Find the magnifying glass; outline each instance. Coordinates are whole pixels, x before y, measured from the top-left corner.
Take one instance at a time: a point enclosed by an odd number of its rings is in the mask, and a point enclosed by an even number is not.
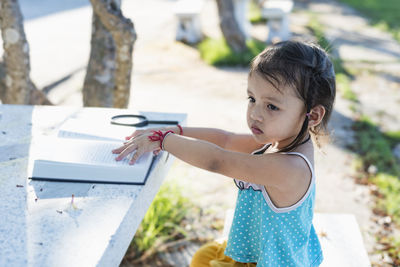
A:
[[[161,124],[172,125],[176,125],[180,122],[176,121],[155,120],[148,120],[145,116],[141,115],[127,114],[123,114],[121,115],[116,115],[111,117],[111,119],[110,123],[116,125],[125,126],[138,127],[142,127],[146,126],[150,124]]]

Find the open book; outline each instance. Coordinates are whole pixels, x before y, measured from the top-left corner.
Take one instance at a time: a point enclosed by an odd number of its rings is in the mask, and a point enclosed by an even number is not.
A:
[[[95,127],[89,122],[84,122],[74,119],[68,119],[60,129],[57,136],[54,137],[50,136],[39,138],[34,145],[33,155],[34,159],[32,175],[31,179],[42,180],[69,181],[74,182],[106,183],[129,184],[136,184],[141,185],[145,184],[147,177],[152,165],[153,159],[153,153],[148,153],[139,158],[134,165],[128,165],[132,154],[120,161],[115,161],[116,154],[112,154],[111,150],[121,146],[123,138],[133,132],[134,128],[119,126]]]

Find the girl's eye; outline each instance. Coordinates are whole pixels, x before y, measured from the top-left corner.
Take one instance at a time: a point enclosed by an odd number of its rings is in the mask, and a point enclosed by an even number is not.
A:
[[[274,105],[270,104],[268,104],[267,107],[269,109],[275,111],[279,110],[279,108]]]
[[[254,98],[250,96],[251,97],[248,97],[249,102],[254,103],[255,103],[255,99]]]

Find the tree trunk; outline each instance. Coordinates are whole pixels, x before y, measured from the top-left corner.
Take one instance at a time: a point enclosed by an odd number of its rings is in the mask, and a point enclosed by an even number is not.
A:
[[[136,35],[133,24],[130,20],[124,17],[121,11],[119,0],[90,0],[93,7],[94,18],[93,21],[93,26],[91,59],[89,61],[88,72],[85,80],[84,93],[85,98],[84,103],[90,106],[105,105],[120,108],[127,108],[129,99],[132,67],[132,59],[133,45],[136,39]],[[94,32],[108,30],[110,35]],[[104,43],[94,45],[96,41]],[[99,94],[102,96],[96,97],[92,94]],[[102,24],[101,27],[96,26],[97,23]],[[90,98],[98,98],[91,102]],[[98,89],[93,89],[96,85]]]
[[[223,35],[226,41],[233,51],[238,52],[243,52],[247,50],[246,43],[246,38],[244,34],[240,29],[234,15],[234,7],[233,0],[217,0],[218,12],[219,13],[220,25]]]
[[[115,44],[110,32],[104,27],[97,15],[93,11],[91,46],[91,52],[84,83],[83,96],[83,100],[84,106],[113,107],[113,93],[115,85],[115,79],[114,75],[115,71]]]
[[[30,70],[29,47],[25,36],[23,24],[23,18],[17,0],[1,0],[0,5],[0,24],[2,35],[4,51],[4,67],[2,68],[4,80],[3,85],[5,86],[0,90],[2,93],[1,97],[3,103],[16,104],[51,104],[50,102],[42,92],[37,89],[30,79]]]

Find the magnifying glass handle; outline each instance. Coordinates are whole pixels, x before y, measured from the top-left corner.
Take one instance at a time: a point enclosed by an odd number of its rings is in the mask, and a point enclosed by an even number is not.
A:
[[[156,121],[150,120],[152,121],[148,121],[148,124],[163,124],[172,125],[176,125],[180,123],[177,121]]]

